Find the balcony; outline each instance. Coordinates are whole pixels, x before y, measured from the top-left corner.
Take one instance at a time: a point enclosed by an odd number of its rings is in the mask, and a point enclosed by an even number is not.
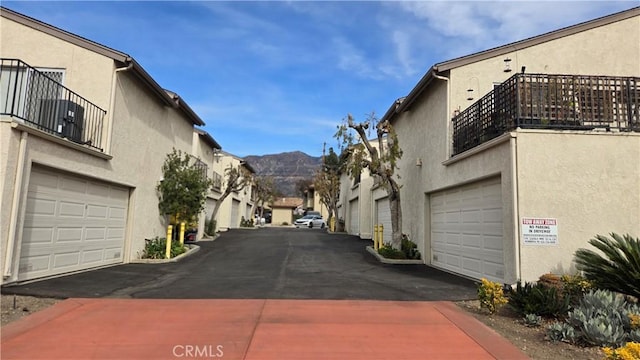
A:
[[[0,115],[7,115],[18,119],[24,124],[55,136],[68,139],[73,142],[103,152],[102,140],[103,122],[106,112],[81,96],[62,85],[57,80],[17,59],[0,59]]]
[[[498,86],[491,92],[453,118],[453,156],[470,149],[517,128],[538,129],[573,130],[629,131],[640,132],[640,78],[635,77],[586,76],[576,75],[516,74]]]
[[[212,176],[213,183],[212,188],[217,191],[220,192],[222,188],[222,181],[223,183],[222,177],[220,174],[214,171],[213,174],[213,178]]]

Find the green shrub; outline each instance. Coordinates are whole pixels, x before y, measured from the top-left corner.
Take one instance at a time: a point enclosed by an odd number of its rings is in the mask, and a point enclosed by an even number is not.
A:
[[[378,254],[379,254],[385,258],[392,259],[406,259],[405,253],[403,251],[396,249],[393,248],[391,244],[387,243],[386,242],[383,246],[378,249]]]
[[[482,278],[477,290],[478,294],[478,298],[480,301],[481,308],[487,309],[491,314],[495,313],[498,309],[508,302],[507,298],[504,295],[503,289],[500,283],[490,281],[484,278]]]
[[[240,227],[246,227],[250,228],[254,227],[254,224],[253,219],[245,219],[243,215],[241,218]]]
[[[541,316],[558,318],[567,314],[569,310],[570,301],[569,297],[562,296],[561,292],[555,287],[548,286],[542,283],[532,283],[526,282],[523,286],[519,280],[515,288],[509,295],[509,303],[516,311],[522,315],[527,314],[533,314]]]
[[[569,298],[570,305],[577,305],[586,292],[594,288],[593,282],[580,275],[563,275],[561,278],[561,283],[562,295]]]
[[[534,314],[526,314],[523,319],[523,324],[524,322],[525,326],[532,327],[537,327],[541,325],[542,320],[541,316]]]
[[[406,259],[414,259],[418,260],[421,259],[421,255],[418,249],[417,248],[417,244],[411,241],[406,234],[403,234],[401,245],[402,252],[403,252]]]
[[[563,342],[574,343],[576,338],[575,331],[573,327],[567,323],[563,322],[556,321],[550,325],[546,328],[546,335],[549,340],[553,342]]]
[[[588,346],[620,346],[629,341],[635,341],[640,335],[640,331],[633,329],[633,314],[640,314],[640,309],[637,304],[632,304],[626,301],[624,297],[607,290],[591,290],[585,294],[574,309],[568,313],[565,323],[556,323],[547,328],[547,336],[553,341],[565,341]],[[572,329],[573,335],[567,330],[568,326]]]
[[[164,259],[166,254],[166,238],[156,237],[152,239],[146,239],[145,247],[142,255],[142,259]],[[171,245],[170,254],[170,259],[177,256],[187,251],[185,248],[179,241],[172,241]]]
[[[217,221],[215,220],[205,220],[205,233],[208,235],[213,236],[215,233],[217,225]]]
[[[421,254],[417,248],[417,244],[408,239],[407,235],[403,234],[400,250],[394,249],[391,244],[387,243],[383,244],[383,246],[378,249],[378,253],[382,256],[389,259],[414,259],[418,260],[421,258]]]
[[[575,260],[578,269],[582,271],[587,279],[592,280],[600,288],[607,289],[640,298],[640,257],[640,238],[632,238],[629,234],[622,236],[615,233],[611,233],[612,240],[606,236],[598,235],[588,242],[602,252],[602,255],[591,250],[585,249],[580,249],[575,252]]]

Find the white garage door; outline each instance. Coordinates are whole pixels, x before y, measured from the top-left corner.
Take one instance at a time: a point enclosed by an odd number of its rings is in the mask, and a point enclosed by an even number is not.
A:
[[[435,193],[430,196],[432,265],[477,279],[484,277],[493,281],[503,282],[504,276],[502,203],[500,178],[494,179]]]
[[[210,220],[211,216],[212,215],[215,208],[217,202],[215,199],[207,198],[205,205],[205,209],[206,219],[209,220]]]
[[[22,241],[20,251],[19,280],[31,279],[122,262],[129,192],[126,188],[73,175],[37,167],[33,167],[28,190]]]
[[[252,207],[251,205],[246,205],[246,208],[245,219],[250,220],[254,218],[251,213]]]
[[[350,213],[349,222],[349,233],[353,235],[359,235],[360,231],[359,226],[359,219],[360,221],[359,212],[359,199],[354,199],[349,202],[349,215]]]
[[[238,228],[239,226],[239,221],[240,201],[233,199],[232,202],[231,214],[231,218],[229,228]]]
[[[387,198],[382,198],[384,199],[376,200],[376,216],[377,216],[375,224],[383,225],[383,243],[392,243],[392,234],[391,215],[389,203]]]

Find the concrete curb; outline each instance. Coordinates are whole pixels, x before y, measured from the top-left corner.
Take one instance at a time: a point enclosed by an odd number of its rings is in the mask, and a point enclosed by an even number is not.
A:
[[[184,253],[176,257],[169,259],[139,259],[131,260],[130,263],[154,264],[177,262],[199,251],[200,247],[196,245],[192,244],[185,244],[185,247],[188,247],[188,250]]]
[[[420,264],[424,265],[423,261],[421,260],[416,260],[394,259],[389,259],[385,258],[379,254],[378,253],[372,246],[367,246],[366,248],[368,252],[372,254],[381,262],[387,264],[397,264],[395,265],[404,264]]]

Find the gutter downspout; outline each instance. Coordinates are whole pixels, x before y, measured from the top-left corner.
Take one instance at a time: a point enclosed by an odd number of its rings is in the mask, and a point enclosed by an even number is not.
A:
[[[516,279],[519,280],[522,278],[521,260],[522,256],[521,251],[521,245],[519,237],[520,230],[519,225],[519,196],[518,191],[517,148],[517,134],[511,133],[510,145],[511,155],[511,170],[512,192],[513,220],[514,225],[513,230],[513,238],[515,241],[514,248],[515,252],[514,257],[516,274]]]
[[[15,248],[15,244],[16,230],[18,218],[18,209],[21,197],[24,172],[24,165],[26,154],[26,152],[28,133],[22,130],[19,145],[19,149],[17,161],[17,167],[14,182],[15,186],[14,187],[11,209],[9,226],[7,250],[5,256],[5,261],[3,273],[3,278],[6,279],[12,275],[13,256]]]
[[[447,123],[446,121],[447,127],[446,125],[447,131],[447,136],[449,137],[451,133],[451,121],[450,116],[451,92],[449,78],[442,76],[438,75],[434,70],[432,74],[434,78],[446,81],[447,85],[447,113],[446,117]],[[451,146],[448,146],[446,150],[447,157],[448,159],[451,155],[451,151],[452,152]]]
[[[109,113],[106,132],[105,150],[107,154],[111,154],[111,145],[113,125],[114,118],[115,100],[116,85],[117,79],[117,73],[127,71],[133,68],[133,62],[131,58],[128,58],[124,61],[129,64],[125,67],[119,68],[113,71],[111,93],[110,98]]]

